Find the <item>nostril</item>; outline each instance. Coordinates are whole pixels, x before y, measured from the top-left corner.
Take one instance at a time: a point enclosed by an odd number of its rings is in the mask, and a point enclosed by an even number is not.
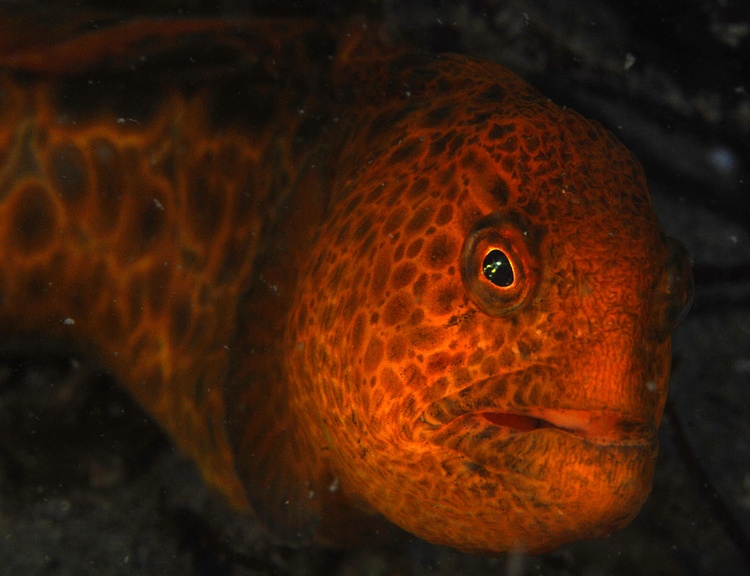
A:
[[[654,306],[656,320],[654,338],[661,341],[669,337],[672,331],[684,318],[688,312],[692,303],[694,291],[694,286],[690,258],[684,246],[674,238],[668,237],[666,241],[668,253],[664,268],[657,284]]]
[[[673,297],[672,306],[668,312],[669,318],[673,326],[678,325],[687,314],[692,304],[694,293],[694,286],[690,256],[682,244],[676,239],[668,237],[667,243],[670,254],[668,262],[668,270],[669,282],[667,288],[669,295]]]

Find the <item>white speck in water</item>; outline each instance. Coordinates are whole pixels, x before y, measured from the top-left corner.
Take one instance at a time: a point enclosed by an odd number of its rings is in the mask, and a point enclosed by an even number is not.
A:
[[[329,492],[334,493],[338,491],[339,487],[339,479],[335,478],[330,484],[328,487]]]
[[[274,293],[278,293],[279,289],[277,285],[269,283],[263,276],[262,274],[259,276],[262,282]]]
[[[63,324],[67,326],[71,326],[75,324],[75,320],[69,317],[63,320]]]
[[[658,387],[655,381],[651,380],[647,382],[646,383],[646,387],[648,391],[654,393],[658,391]]]
[[[627,52],[625,56],[624,69],[626,70],[630,70],[636,62],[636,58],[634,54]]]
[[[154,206],[155,204],[156,208],[163,211],[164,210],[164,206],[161,203],[157,198],[153,198]]]

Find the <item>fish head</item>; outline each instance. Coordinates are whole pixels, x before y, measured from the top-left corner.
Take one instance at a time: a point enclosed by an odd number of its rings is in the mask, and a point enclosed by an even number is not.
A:
[[[640,165],[621,143],[597,124],[556,106],[502,67],[455,56],[439,59],[428,70],[401,80],[412,89],[399,112],[383,109],[368,128],[356,132],[342,161],[344,200],[334,206],[300,285],[316,287],[300,294],[288,335],[295,351],[291,370],[299,384],[307,435],[325,446],[341,487],[403,528],[427,540],[471,552],[545,551],[577,539],[605,536],[633,519],[650,491],[657,448],[656,436],[665,401],[670,367],[670,333],[690,303],[691,271],[684,248],[661,233]],[[353,150],[367,151],[355,164]]]

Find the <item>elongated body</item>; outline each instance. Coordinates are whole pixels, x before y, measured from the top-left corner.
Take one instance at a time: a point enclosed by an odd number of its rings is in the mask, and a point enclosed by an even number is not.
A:
[[[64,340],[111,370],[235,506],[256,513],[287,540],[341,542],[377,514],[428,540],[470,551],[545,550],[576,539],[605,535],[631,520],[648,494],[669,373],[671,330],[689,302],[690,272],[682,247],[661,235],[639,164],[609,133],[572,112],[560,109],[499,65],[459,56],[390,54],[359,28],[338,35],[315,25],[295,22],[139,22],[92,29],[65,29],[40,48],[6,37],[0,84],[0,327],[3,339],[29,334]]]

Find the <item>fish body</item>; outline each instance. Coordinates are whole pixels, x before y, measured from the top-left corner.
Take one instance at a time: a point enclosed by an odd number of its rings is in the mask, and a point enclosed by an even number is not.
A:
[[[602,537],[632,520],[649,492],[669,374],[671,331],[689,304],[691,281],[685,249],[660,232],[641,167],[628,151],[599,125],[558,107],[500,65],[459,55],[410,54],[385,47],[361,25],[342,33],[313,23],[286,21],[181,21],[170,23],[144,21],[61,27],[42,48],[6,32],[0,65],[0,327],[4,340],[27,334],[64,341],[109,368],[236,508],[257,514],[288,542],[342,542],[380,516],[421,538],[471,552],[544,551],[580,538]]]

